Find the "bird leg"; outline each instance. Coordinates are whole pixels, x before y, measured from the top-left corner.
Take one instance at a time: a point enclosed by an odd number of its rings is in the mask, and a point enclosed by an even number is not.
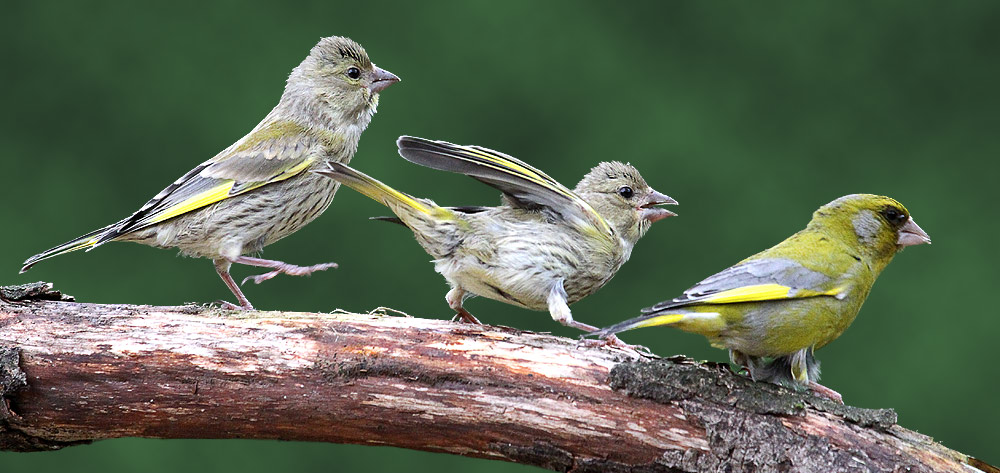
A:
[[[452,319],[452,321],[460,321],[477,325],[483,325],[480,321],[463,307],[463,302],[467,292],[457,287],[455,287],[446,294],[446,300],[450,308],[456,311],[455,315]]]
[[[756,360],[742,352],[736,350],[730,349],[729,352],[731,363],[736,365],[740,368],[735,371],[738,374],[744,371],[752,380],[757,381],[754,377],[754,371],[756,368]]]
[[[596,327],[574,320],[567,301],[568,297],[566,293],[561,280],[550,290],[547,301],[550,314],[554,320],[565,326],[572,327],[587,332],[592,332],[600,330]],[[604,339],[605,343],[621,343],[613,333]]]
[[[599,330],[597,327],[574,320],[567,301],[567,296],[561,280],[550,291],[547,301],[550,314],[554,320],[565,326],[572,327],[587,332],[593,332]],[[649,352],[648,348],[636,345],[630,345],[623,342],[614,334],[610,334],[599,340],[589,339],[584,339],[580,340],[581,344],[591,347],[608,346],[614,347],[628,351],[641,351]]]
[[[217,259],[213,261],[217,272],[226,285],[236,297],[240,304],[239,306],[223,301],[222,302],[225,308],[237,310],[254,310],[252,305],[242,292],[239,287],[233,279],[229,272],[232,262],[225,259]]]
[[[792,374],[796,382],[807,387],[817,396],[827,398],[839,404],[843,404],[842,396],[837,392],[818,383],[812,380],[818,379],[819,373],[819,365],[813,355],[813,348],[809,347],[799,351],[792,355],[791,360],[791,368]]]
[[[730,350],[730,360],[735,364],[742,366],[754,381],[771,383],[799,389],[808,388],[815,396],[827,398],[839,404],[843,404],[842,396],[837,392],[814,381],[819,375],[819,366],[813,355],[813,347],[808,347],[786,357],[779,357],[769,363],[759,357],[754,357],[736,350]],[[791,374],[791,380],[787,376]]]
[[[279,261],[256,258],[244,256],[240,256],[233,261],[235,263],[259,267],[270,268],[274,270],[257,276],[249,276],[242,281],[243,284],[250,280],[254,280],[255,284],[259,284],[276,276],[282,273],[294,276],[304,276],[309,275],[314,272],[338,267],[337,263],[326,263],[309,266],[299,266],[293,265]]]

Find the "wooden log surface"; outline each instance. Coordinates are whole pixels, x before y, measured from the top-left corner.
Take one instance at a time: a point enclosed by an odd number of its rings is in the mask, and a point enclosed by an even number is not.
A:
[[[650,361],[613,348],[584,346],[571,339],[495,326],[480,326],[387,314],[236,312],[201,306],[162,307],[76,303],[42,283],[0,289],[0,449],[19,451],[49,450],[116,437],[283,439],[392,446],[511,461],[559,471],[740,472],[748,471],[935,472],[1000,472],[997,468],[937,444],[930,438],[898,426],[894,411],[853,408],[768,384],[755,383],[721,365],[677,357]]]

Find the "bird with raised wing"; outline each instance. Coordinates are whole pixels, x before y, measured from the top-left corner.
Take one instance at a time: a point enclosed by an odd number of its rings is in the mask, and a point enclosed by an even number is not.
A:
[[[398,217],[391,219],[410,228],[420,244],[435,260],[435,268],[452,286],[445,299],[457,315],[470,322],[479,323],[463,306],[464,299],[476,295],[533,310],[548,311],[556,321],[588,332],[597,328],[575,320],[568,306],[603,287],[629,258],[633,247],[654,222],[676,214],[658,206],[677,202],[651,188],[632,165],[606,161],[593,168],[572,191],[541,171],[513,157],[489,149],[405,136],[397,141],[400,155],[411,162],[436,169],[465,174],[502,191],[503,204],[495,207],[442,207],[429,200],[411,197],[341,163],[333,163],[329,170],[317,172],[340,182],[387,206]]]

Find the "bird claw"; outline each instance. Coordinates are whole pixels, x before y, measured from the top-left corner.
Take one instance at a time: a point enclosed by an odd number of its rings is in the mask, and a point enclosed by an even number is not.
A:
[[[616,335],[612,334],[604,338],[598,339],[593,339],[581,338],[577,344],[590,348],[610,347],[633,353],[639,357],[646,358],[659,358],[657,355],[653,354],[649,348],[641,345],[630,345],[622,341]]]
[[[462,309],[456,311],[456,313],[451,320],[452,322],[465,323],[469,323],[475,325],[482,325],[481,321],[466,310]]]
[[[251,280],[256,284],[259,284],[267,280],[271,279],[282,272],[278,270],[274,270],[264,274],[248,276],[241,281],[241,285],[243,285],[247,282]]]
[[[221,309],[229,310],[240,311],[255,310],[252,306],[245,307],[238,305],[232,303],[224,300],[217,300],[212,303],[219,305]]]
[[[305,267],[288,264],[284,264],[269,272],[258,275],[248,276],[242,280],[241,285],[251,280],[256,284],[260,284],[265,281],[273,278],[282,273],[293,276],[306,276],[317,271],[322,271],[338,267],[338,263],[325,263]]]

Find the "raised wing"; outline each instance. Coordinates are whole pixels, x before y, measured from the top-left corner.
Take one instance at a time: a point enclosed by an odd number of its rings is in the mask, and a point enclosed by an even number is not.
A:
[[[707,278],[684,292],[682,296],[642,309],[644,313],[660,312],[668,309],[699,304],[724,304],[822,296],[843,297],[848,288],[837,285],[836,281],[822,273],[805,267],[793,260],[782,258],[763,258],[743,262]]]
[[[251,191],[265,185],[287,179],[301,173],[322,157],[322,143],[330,140],[292,122],[276,122],[257,129],[215,157],[193,169],[159,193],[128,218],[119,223],[114,231],[105,233],[93,246],[99,245],[118,236],[159,223],[231,197]]]
[[[400,155],[407,160],[430,168],[464,174],[500,190],[509,197],[513,204],[529,209],[547,208],[568,221],[578,220],[606,234],[612,234],[611,227],[602,216],[574,192],[539,170],[509,155],[477,146],[465,146],[402,135],[397,141]]]

